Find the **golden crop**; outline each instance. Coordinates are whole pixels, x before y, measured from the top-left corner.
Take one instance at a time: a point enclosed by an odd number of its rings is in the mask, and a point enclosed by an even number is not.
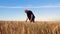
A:
[[[47,22],[39,22],[31,23],[27,22],[15,21],[0,21],[0,34],[60,34],[60,22],[49,22],[51,21]]]

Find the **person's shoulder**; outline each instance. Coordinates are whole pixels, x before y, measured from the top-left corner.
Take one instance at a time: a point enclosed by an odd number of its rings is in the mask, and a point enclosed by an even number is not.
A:
[[[32,12],[30,9],[29,12]]]

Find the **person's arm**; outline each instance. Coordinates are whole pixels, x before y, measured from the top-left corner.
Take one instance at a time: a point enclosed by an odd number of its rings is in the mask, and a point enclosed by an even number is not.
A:
[[[25,22],[27,22],[28,18],[27,17]]]
[[[32,20],[33,16],[31,13],[31,17],[30,22]]]

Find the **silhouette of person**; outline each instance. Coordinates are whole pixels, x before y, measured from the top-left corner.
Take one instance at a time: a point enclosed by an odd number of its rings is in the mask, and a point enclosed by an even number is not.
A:
[[[32,11],[30,10],[25,9],[24,11],[27,15],[26,23],[29,18],[30,23],[31,22],[35,22],[35,17]]]

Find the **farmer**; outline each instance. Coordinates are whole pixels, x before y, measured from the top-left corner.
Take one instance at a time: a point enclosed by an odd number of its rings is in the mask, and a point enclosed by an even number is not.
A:
[[[30,22],[34,22],[35,18],[35,17],[31,10],[29,10],[25,9],[24,11],[27,15],[26,23],[27,22],[28,18]]]

